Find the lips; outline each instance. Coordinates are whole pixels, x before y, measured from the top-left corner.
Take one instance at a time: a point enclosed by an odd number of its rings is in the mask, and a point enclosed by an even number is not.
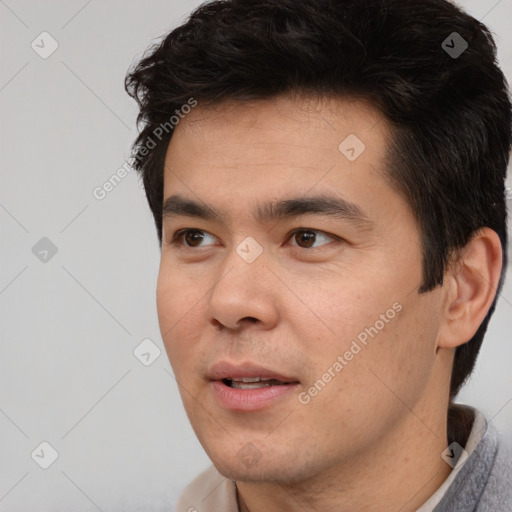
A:
[[[292,397],[299,387],[299,380],[294,376],[288,375],[251,363],[237,365],[227,362],[221,362],[214,365],[208,375],[212,392],[217,402],[222,408],[238,412],[255,412],[270,408],[285,399]]]
[[[282,374],[258,365],[251,363],[246,363],[237,365],[227,362],[219,362],[213,366],[207,377],[211,380],[235,382],[256,383],[262,381],[272,382],[272,384],[284,384],[297,383],[300,381],[295,377]]]

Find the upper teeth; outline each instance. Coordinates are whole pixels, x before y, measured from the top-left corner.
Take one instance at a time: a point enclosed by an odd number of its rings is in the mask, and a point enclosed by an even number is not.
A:
[[[267,379],[259,377],[250,378],[246,377],[247,378],[242,378],[240,379],[236,378],[230,379],[236,382],[253,383],[258,382],[264,380],[273,380],[271,379]]]

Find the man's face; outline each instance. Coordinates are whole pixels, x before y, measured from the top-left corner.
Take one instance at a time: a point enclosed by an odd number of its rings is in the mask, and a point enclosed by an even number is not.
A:
[[[438,291],[418,295],[422,277],[420,233],[408,203],[384,180],[387,125],[378,112],[363,102],[350,100],[297,101],[285,96],[244,106],[231,102],[207,109],[199,105],[176,128],[167,152],[164,182],[164,200],[176,195],[215,211],[220,218],[204,218],[170,200],[164,209],[162,250],[157,295],[160,329],[189,419],[203,447],[218,469],[233,480],[297,482],[380,450],[405,432],[415,435],[426,427],[410,412],[414,408],[425,410],[440,397],[431,390],[441,306]],[[339,202],[338,214],[324,212],[323,208],[309,209],[307,199],[322,196]],[[297,199],[296,208],[270,209],[267,205]],[[243,384],[232,381],[259,377],[275,380]],[[173,243],[176,231],[190,229]],[[258,215],[274,211],[282,216]]]

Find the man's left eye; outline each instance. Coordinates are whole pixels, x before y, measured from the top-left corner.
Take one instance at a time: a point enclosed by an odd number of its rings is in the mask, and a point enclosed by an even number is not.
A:
[[[296,241],[298,246],[302,248],[309,248],[318,240],[318,236],[322,237],[328,241],[325,243],[329,243],[329,240],[335,240],[335,237],[327,235],[321,231],[313,229],[302,228],[294,231],[290,236],[292,238]],[[325,244],[319,244],[324,246]]]

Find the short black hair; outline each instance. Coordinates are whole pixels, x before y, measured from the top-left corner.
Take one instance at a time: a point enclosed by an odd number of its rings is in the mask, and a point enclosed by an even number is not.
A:
[[[498,234],[503,250],[503,266],[497,293],[485,318],[473,338],[457,348],[451,377],[450,396],[451,401],[472,371],[503,283],[507,262],[507,241],[505,181],[512,136],[512,108],[507,82],[497,63],[496,48],[491,32],[486,26],[447,0],[218,0],[206,3],[194,10],[187,20],[150,48],[126,76],[125,89],[139,104],[138,124],[143,127],[132,148],[132,165],[141,175],[161,246],[162,240],[163,171],[166,151],[173,132],[171,118],[192,100],[207,105],[229,100],[262,100],[293,92],[340,97],[353,97],[367,100],[383,114],[392,130],[386,162],[386,176],[410,204],[421,229],[423,264],[423,281],[418,293],[430,291],[442,283],[444,273],[457,249],[464,247],[480,228],[488,226]]]

